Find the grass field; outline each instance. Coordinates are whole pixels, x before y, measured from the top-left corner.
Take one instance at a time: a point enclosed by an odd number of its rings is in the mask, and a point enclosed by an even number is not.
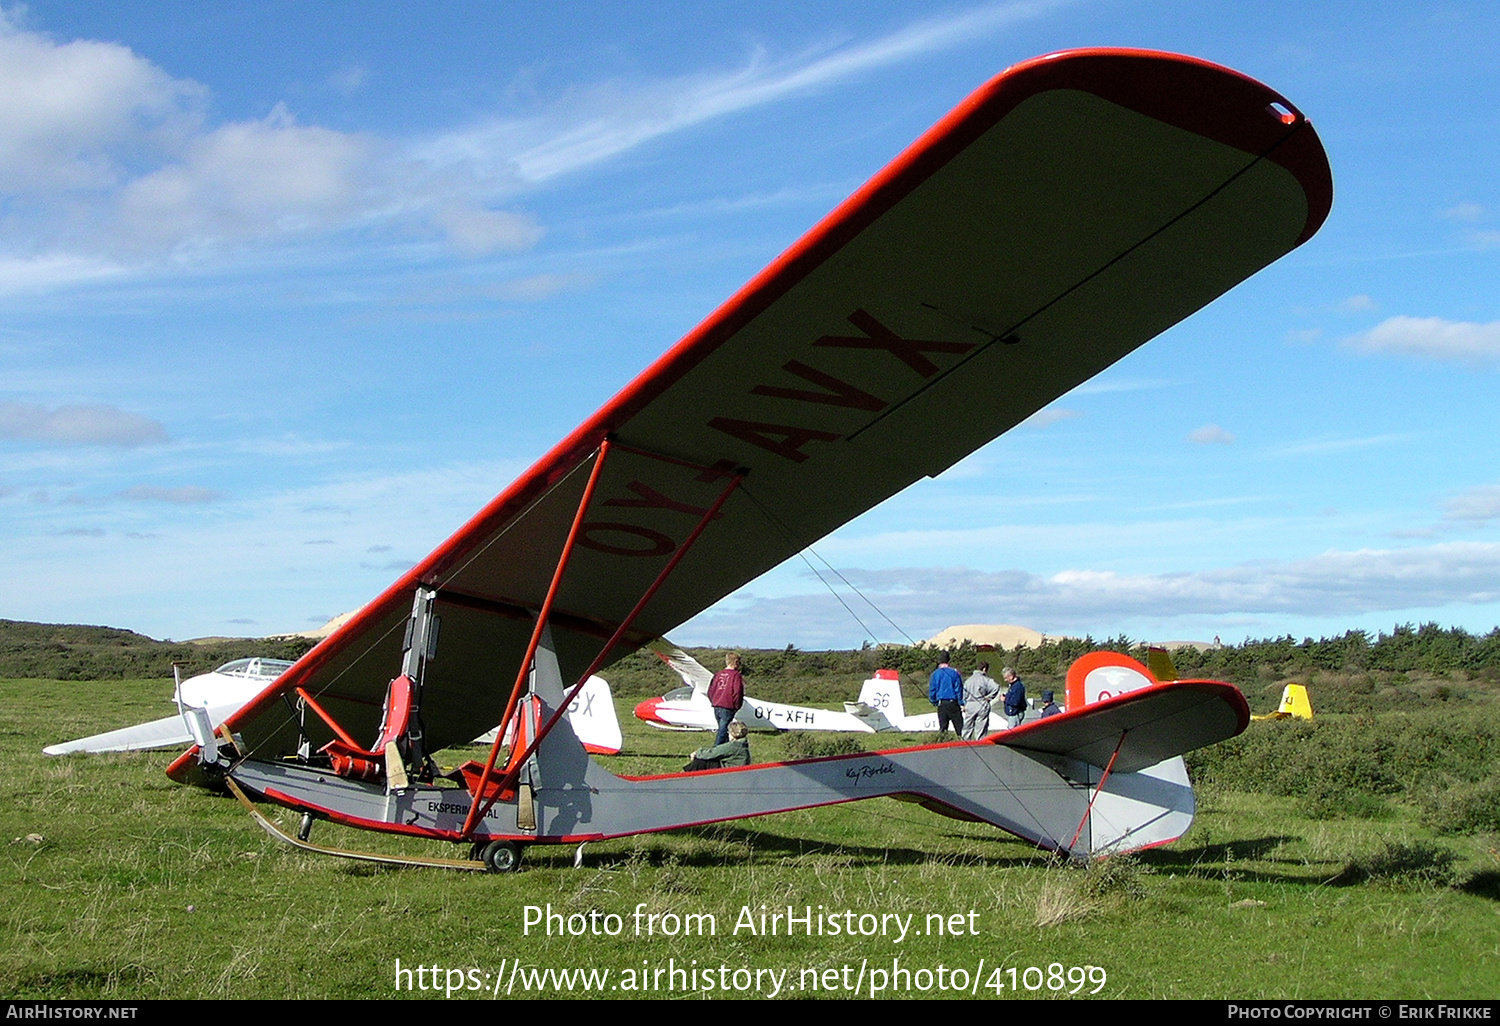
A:
[[[586,970],[609,997],[815,996],[908,996],[1054,997],[1074,992],[1117,998],[1493,998],[1500,994],[1500,853],[1494,833],[1433,834],[1401,795],[1383,794],[1369,818],[1309,818],[1307,798],[1201,787],[1199,818],[1189,835],[1169,847],[1076,870],[985,826],[955,822],[889,799],[588,846],[582,869],[572,868],[572,849],[532,848],[522,873],[504,876],[390,868],[305,854],[273,841],[233,800],[170,783],[162,773],[171,752],[51,759],[39,752],[48,743],[165,714],[162,681],[73,682],[0,680],[0,902],[0,993],[19,998],[418,998],[586,994],[584,978],[532,978],[537,970]],[[627,755],[605,762],[623,772],[674,770],[703,735],[658,733],[628,718]],[[770,912],[792,907],[868,928],[883,916],[888,935],[762,935],[743,928],[745,908],[758,923],[762,905]],[[319,825],[314,841],[366,849],[453,856],[457,849]],[[770,760],[829,739],[754,736],[756,760]],[[581,936],[526,928],[527,906],[549,906]],[[684,923],[706,929],[712,915],[714,935],[683,935]]]

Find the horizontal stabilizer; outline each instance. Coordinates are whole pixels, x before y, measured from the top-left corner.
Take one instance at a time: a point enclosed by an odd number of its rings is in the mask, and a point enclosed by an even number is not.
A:
[[[1074,759],[1105,768],[1118,748],[1112,773],[1135,772],[1241,733],[1249,723],[1249,709],[1240,691],[1231,685],[1213,681],[1173,681],[1152,685],[1072,711],[1016,727],[995,737],[993,742],[1010,748]]]
[[[50,746],[43,749],[44,754],[55,756],[74,753],[103,753],[181,747],[194,743],[194,738],[181,714],[174,714],[161,719]],[[239,707],[239,703],[210,707],[206,710],[211,722],[215,727]]]
[[[845,711],[875,732],[892,731],[896,728],[881,710],[873,708],[862,702],[844,703]]]

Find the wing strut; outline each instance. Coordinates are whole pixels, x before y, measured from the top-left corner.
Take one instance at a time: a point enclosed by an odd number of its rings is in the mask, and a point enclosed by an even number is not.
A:
[[[477,797],[483,795],[495,766],[505,733],[505,727],[513,716],[537,650],[583,521],[609,452],[611,441],[606,437],[596,451],[595,461],[558,561],[550,585],[538,614],[535,626],[498,728],[475,793],[476,797],[465,820],[461,833],[465,837],[470,835],[482,813]]]
[[[1094,788],[1094,793],[1089,802],[1084,814],[1067,847],[1071,853],[1091,815],[1092,809],[1108,778],[1129,730],[1122,732],[1113,752],[1107,764],[1104,768],[1100,779]]]
[[[515,786],[522,768],[566,712],[568,708],[670,575],[748,473],[745,468],[739,468],[687,537],[613,633],[546,723],[537,731],[536,735],[519,755],[513,753],[498,787],[483,800],[500,742],[498,734],[490,759],[474,790],[475,797],[460,836],[468,839],[475,825],[502,793]],[[517,686],[529,670],[538,642],[545,627],[548,607],[544,606],[534,631],[532,643]],[[568,549],[560,558],[554,589],[566,562]],[[575,533],[588,499],[587,490],[574,525]],[[571,533],[567,545],[572,546],[573,537]]]

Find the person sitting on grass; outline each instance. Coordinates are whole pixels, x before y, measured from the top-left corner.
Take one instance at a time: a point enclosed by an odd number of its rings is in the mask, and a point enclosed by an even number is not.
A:
[[[726,743],[694,751],[683,771],[690,772],[727,767],[745,766],[750,764],[751,759],[746,726],[736,719],[730,723],[728,729],[729,739]]]

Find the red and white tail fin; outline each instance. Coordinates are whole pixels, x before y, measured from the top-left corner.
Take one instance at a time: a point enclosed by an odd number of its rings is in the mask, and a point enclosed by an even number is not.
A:
[[[590,677],[567,711],[566,718],[575,736],[587,751],[596,754],[619,754],[623,744],[623,737],[608,684],[603,678],[596,675]],[[514,746],[516,721],[513,717],[502,743],[508,746]],[[497,732],[493,730],[473,740],[475,744],[492,744]]]
[[[905,717],[898,671],[891,669],[881,669],[876,671],[874,676],[864,682],[856,703],[845,703],[845,709],[875,731],[898,729],[896,724]]]
[[[597,754],[617,754],[622,750],[623,738],[609,686],[603,678],[596,675],[590,677],[567,710],[567,717],[575,735],[588,751]]]
[[[1072,711],[1105,699],[1157,684],[1158,680],[1147,667],[1131,657],[1113,652],[1094,652],[1082,656],[1071,665],[1066,676],[1067,711]]]

